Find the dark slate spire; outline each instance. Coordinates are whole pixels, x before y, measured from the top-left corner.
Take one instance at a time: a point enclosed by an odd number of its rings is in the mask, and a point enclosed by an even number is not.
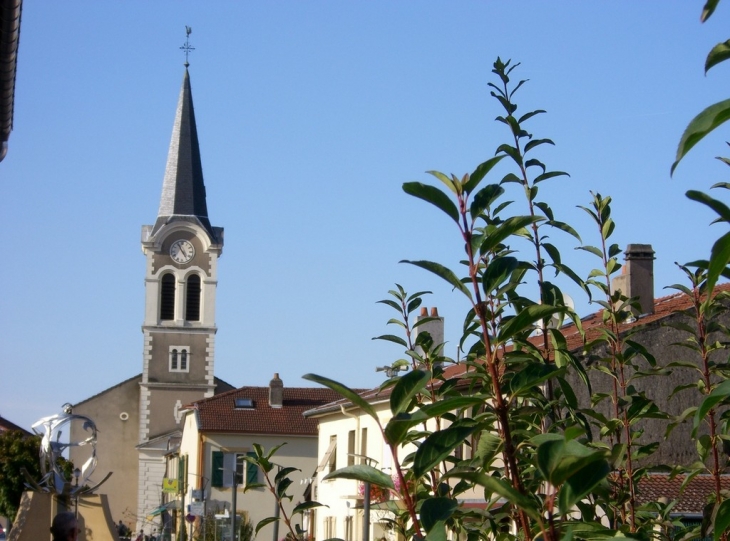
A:
[[[205,189],[189,74],[186,68],[178,102],[164,179],[158,217],[152,232],[153,236],[164,224],[177,220],[198,222],[208,231],[212,239],[216,238],[208,218]]]

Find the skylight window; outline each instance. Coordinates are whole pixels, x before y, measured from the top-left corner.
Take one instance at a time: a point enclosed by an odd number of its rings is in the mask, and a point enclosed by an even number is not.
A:
[[[249,398],[237,398],[234,400],[236,409],[254,409],[254,401]]]

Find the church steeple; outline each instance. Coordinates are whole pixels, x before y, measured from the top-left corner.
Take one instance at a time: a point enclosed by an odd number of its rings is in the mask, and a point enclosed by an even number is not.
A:
[[[151,233],[153,237],[165,224],[178,221],[198,222],[210,236],[213,243],[217,241],[215,233],[209,221],[206,200],[206,196],[197,130],[193,104],[189,73],[186,67],[178,102],[169,150],[157,220]]]

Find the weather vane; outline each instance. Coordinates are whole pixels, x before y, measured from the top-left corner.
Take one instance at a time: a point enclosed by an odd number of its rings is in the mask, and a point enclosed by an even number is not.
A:
[[[190,52],[196,49],[189,44],[189,37],[192,31],[191,27],[186,26],[186,41],[184,45],[179,48],[185,52],[186,61],[184,65],[186,68],[189,67],[188,56]]]

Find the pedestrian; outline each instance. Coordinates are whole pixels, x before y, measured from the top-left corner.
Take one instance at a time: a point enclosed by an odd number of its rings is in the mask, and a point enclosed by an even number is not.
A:
[[[144,541],[144,534],[142,529],[141,528],[140,532],[135,541]]]
[[[72,512],[61,512],[54,517],[50,531],[54,541],[77,541],[78,535],[78,523],[74,513]]]

